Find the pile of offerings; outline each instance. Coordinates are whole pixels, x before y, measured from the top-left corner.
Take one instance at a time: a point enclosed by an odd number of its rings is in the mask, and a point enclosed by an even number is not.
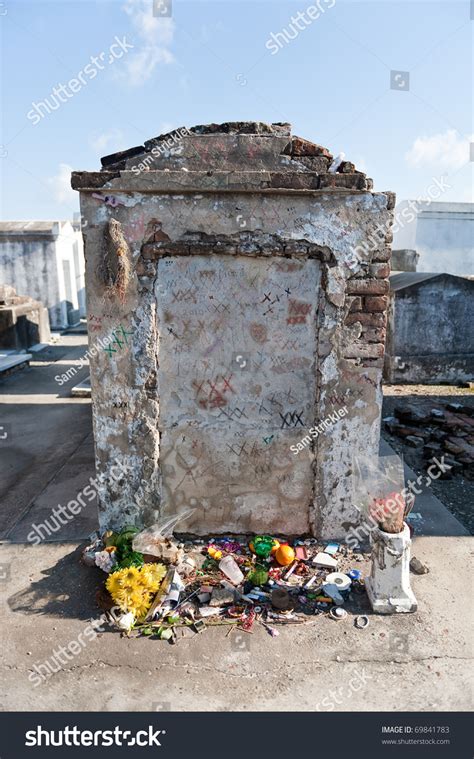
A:
[[[173,518],[141,531],[132,526],[98,535],[83,551],[83,563],[98,567],[107,575],[103,587],[97,592],[97,600],[113,626],[128,635],[143,635],[174,642],[188,630],[197,633],[209,626],[226,625],[248,632],[258,623],[272,636],[278,635],[277,625],[294,625],[314,622],[316,616],[325,614],[338,621],[353,613],[358,627],[358,615],[369,608],[361,564],[367,558],[360,551],[333,542],[323,543],[312,538],[286,540],[269,535],[220,537],[179,541],[171,533],[178,520]]]

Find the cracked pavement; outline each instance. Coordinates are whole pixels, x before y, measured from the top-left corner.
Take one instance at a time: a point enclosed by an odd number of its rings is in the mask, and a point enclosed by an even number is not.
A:
[[[34,546],[3,544],[0,550],[1,561],[10,565],[10,580],[1,586],[3,641],[0,672],[3,710],[158,711],[256,710],[333,711],[451,711],[472,709],[471,652],[469,642],[471,616],[467,584],[470,538],[419,537],[414,541],[414,553],[430,567],[430,574],[412,577],[420,610],[411,615],[371,616],[368,629],[355,629],[352,615],[338,622],[322,615],[302,626],[279,626],[280,636],[273,638],[259,625],[252,634],[229,633],[227,627],[210,628],[197,635],[190,631],[173,646],[163,641],[140,638],[127,639],[106,628],[60,668],[34,687],[30,678],[34,666],[51,659],[54,650],[78,639],[90,622],[101,615],[94,601],[100,571],[79,564],[79,549],[71,543]]]

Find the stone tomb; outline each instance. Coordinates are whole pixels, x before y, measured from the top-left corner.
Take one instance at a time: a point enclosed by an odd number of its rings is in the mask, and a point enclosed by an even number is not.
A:
[[[28,296],[18,295],[11,285],[0,284],[0,349],[17,350],[25,350],[39,343],[46,343],[51,339],[49,324],[48,313],[45,307],[39,302]]]
[[[360,518],[352,503],[352,454],[378,452],[392,213],[395,200],[393,193],[374,193],[371,182],[349,162],[336,162],[325,148],[292,135],[289,125],[240,122],[183,129],[102,160],[101,172],[74,172],[72,185],[80,191],[86,253],[86,279],[90,345],[102,339],[106,345],[91,355],[91,380],[101,523],[105,527],[148,524],[191,507],[196,509],[181,529],[194,534],[252,533],[305,534],[341,538]],[[119,459],[130,472],[119,484],[108,474]]]

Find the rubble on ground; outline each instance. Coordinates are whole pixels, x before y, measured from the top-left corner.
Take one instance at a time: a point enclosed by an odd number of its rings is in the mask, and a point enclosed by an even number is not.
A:
[[[410,570],[414,573],[419,575],[428,573],[430,568],[426,565],[417,558],[413,556],[410,561]]]
[[[390,434],[403,438],[405,443],[413,447],[423,448],[423,457],[426,461],[427,469],[434,458],[443,456],[445,464],[451,468],[443,474],[444,479],[462,475],[467,479],[474,480],[474,409],[466,404],[456,403],[443,403],[425,412],[408,405],[394,407],[394,416],[386,417],[383,421]]]

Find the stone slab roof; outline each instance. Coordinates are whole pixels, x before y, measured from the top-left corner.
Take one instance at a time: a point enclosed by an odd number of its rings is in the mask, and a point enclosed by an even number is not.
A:
[[[143,144],[101,158],[101,172],[72,172],[72,188],[89,191],[106,187],[112,190],[154,192],[231,191],[252,192],[275,191],[297,191],[301,192],[326,190],[372,191],[373,183],[349,161],[334,157],[325,147],[291,134],[291,125],[286,123],[240,122],[226,122],[222,124],[200,125],[188,128],[182,127],[150,139]]]
[[[420,284],[425,281],[438,278],[447,278],[465,282],[468,278],[461,276],[454,275],[442,272],[399,272],[393,271],[389,278],[390,288],[393,291],[398,291]]]
[[[23,235],[30,234],[39,235],[56,235],[59,233],[61,226],[72,222],[62,221],[42,221],[31,220],[27,221],[0,221],[0,235]]]

